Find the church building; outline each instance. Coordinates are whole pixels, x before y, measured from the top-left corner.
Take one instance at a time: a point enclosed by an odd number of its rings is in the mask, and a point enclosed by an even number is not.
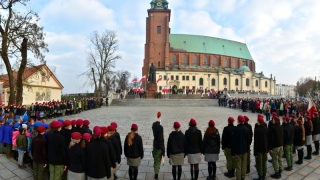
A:
[[[181,89],[185,92],[192,89],[194,91],[209,89],[216,91],[239,92],[259,92],[271,95],[275,94],[276,81],[274,76],[267,77],[261,72],[256,72],[255,63],[246,44],[226,39],[199,35],[181,34],[170,34],[170,25],[171,11],[168,7],[169,3],[165,0],[151,0],[151,9],[148,9],[148,16],[146,19],[146,38],[144,63],[142,69],[142,76],[148,76],[148,72],[152,63],[156,69],[156,79],[163,78],[157,84],[159,93],[165,86],[174,89]]]

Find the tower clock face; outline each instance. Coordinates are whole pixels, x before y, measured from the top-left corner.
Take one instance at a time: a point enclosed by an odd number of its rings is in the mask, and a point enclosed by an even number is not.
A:
[[[157,4],[157,6],[162,6],[162,2],[160,1],[158,1]]]

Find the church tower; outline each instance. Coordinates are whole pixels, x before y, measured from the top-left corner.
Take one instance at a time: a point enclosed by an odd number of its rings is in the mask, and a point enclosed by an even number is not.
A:
[[[169,47],[170,49],[169,38],[170,30],[169,26],[171,11],[168,7],[168,3],[167,0],[151,0],[151,7],[148,11],[148,16],[146,19],[146,34],[145,53],[144,62],[142,70],[142,76],[148,76],[149,67],[153,63],[157,70],[163,70],[167,67],[169,67]]]

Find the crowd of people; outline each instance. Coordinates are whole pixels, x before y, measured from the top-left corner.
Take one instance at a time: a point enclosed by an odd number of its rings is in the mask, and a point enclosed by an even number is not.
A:
[[[158,179],[158,175],[165,156],[169,157],[169,163],[172,167],[172,175],[174,180],[180,180],[182,175],[182,165],[184,165],[184,158],[187,157],[190,168],[191,180],[197,180],[199,175],[199,164],[202,158],[208,163],[208,175],[207,180],[216,180],[216,172],[220,149],[225,153],[227,170],[224,175],[230,178],[236,177],[237,180],[245,179],[246,174],[250,173],[250,155],[252,150],[255,157],[255,166],[259,177],[254,180],[265,180],[267,171],[267,154],[271,154],[271,160],[274,171],[271,177],[277,179],[281,178],[282,170],[291,171],[293,163],[293,154],[297,152],[298,160],[294,163],[301,165],[304,159],[311,159],[312,155],[319,156],[320,122],[317,110],[311,114],[300,112],[297,117],[293,112],[290,116],[283,116],[281,121],[276,111],[272,113],[271,119],[267,124],[262,114],[258,114],[254,128],[249,123],[249,117],[240,115],[237,118],[237,126],[233,117],[227,119],[221,137],[219,131],[215,126],[215,122],[210,120],[204,134],[197,127],[197,122],[194,118],[189,121],[189,128],[183,133],[180,129],[181,125],[177,121],[173,123],[173,130],[169,135],[166,148],[164,141],[164,130],[161,124],[161,112],[157,113],[152,129],[154,137],[152,155],[154,159],[154,179]],[[52,180],[57,179],[83,180],[110,179],[117,179],[117,168],[121,161],[121,154],[125,155],[128,167],[128,173],[130,180],[136,180],[138,175],[139,167],[144,155],[143,141],[138,132],[138,124],[132,124],[130,131],[126,136],[123,146],[122,145],[116,122],[111,122],[109,126],[96,126],[91,130],[89,120],[65,120],[60,118],[48,124],[45,119],[37,120],[32,117],[15,115],[14,112],[8,112],[1,118],[0,131],[0,153],[6,153],[7,157],[16,159],[19,168],[26,168],[25,163],[29,163],[33,171],[34,180],[42,180],[48,177]],[[287,167],[283,167],[281,158],[286,157]],[[304,145],[307,150],[307,154],[304,158]],[[312,141],[316,150],[312,153]],[[253,142],[253,149],[249,148]]]

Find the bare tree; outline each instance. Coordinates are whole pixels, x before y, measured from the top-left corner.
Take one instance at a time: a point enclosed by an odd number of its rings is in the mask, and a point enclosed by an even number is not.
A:
[[[313,82],[312,78],[308,77],[301,77],[298,81],[296,86],[295,88],[295,92],[300,96],[304,97],[308,96],[312,89],[314,85],[314,80]]]
[[[83,85],[89,85],[94,86],[95,97],[100,97],[102,92],[102,86],[108,84],[111,79],[109,75],[112,74],[112,70],[115,66],[115,61],[122,58],[117,53],[119,40],[117,39],[117,35],[115,31],[106,30],[106,31],[100,34],[99,32],[95,31],[90,35],[89,40],[91,46],[90,47],[87,52],[87,70],[78,76],[84,76],[87,78]]]
[[[12,7],[16,4],[21,4],[25,5],[30,0],[0,0],[0,10],[6,14],[7,12],[8,16],[0,15],[0,19],[1,47],[1,57],[5,65],[8,74],[10,91],[9,104],[11,103],[22,104],[23,86],[23,81],[22,77],[25,69],[28,65],[27,52],[30,51],[34,54],[35,58],[40,59],[41,63],[45,63],[44,58],[44,53],[48,52],[47,45],[44,41],[43,27],[39,27],[37,23],[40,19],[36,12],[31,11],[33,10],[28,10],[28,12],[23,14],[19,12],[14,12]],[[12,58],[16,58],[17,62],[19,62],[17,75],[16,78],[13,75]],[[33,63],[28,63],[31,65]]]

